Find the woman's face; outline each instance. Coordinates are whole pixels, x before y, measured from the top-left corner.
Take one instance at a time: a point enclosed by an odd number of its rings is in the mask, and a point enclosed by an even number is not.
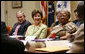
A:
[[[59,23],[63,25],[67,23],[69,19],[67,14],[65,13],[67,12],[61,12],[57,14],[57,18],[59,21]]]
[[[76,12],[75,11],[75,16],[78,21],[79,17],[78,19],[78,13]]]
[[[34,16],[34,20],[36,24],[39,24],[41,21],[41,15],[38,13],[37,12]]]

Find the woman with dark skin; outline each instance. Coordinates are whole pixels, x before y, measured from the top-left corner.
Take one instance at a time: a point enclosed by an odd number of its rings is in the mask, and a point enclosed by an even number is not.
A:
[[[51,34],[47,37],[49,38],[50,36],[51,38],[54,32],[55,34],[55,35],[60,37],[60,39],[67,39],[67,35],[71,33],[73,33],[77,30],[77,26],[72,22],[69,22],[70,16],[70,12],[66,10],[62,10],[58,12],[57,13],[57,18],[59,22],[59,25],[57,25],[54,27],[53,28],[51,31]]]

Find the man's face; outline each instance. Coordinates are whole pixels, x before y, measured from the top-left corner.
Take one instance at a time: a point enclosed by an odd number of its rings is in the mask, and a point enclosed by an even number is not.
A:
[[[25,21],[25,16],[21,13],[17,13],[17,16],[16,16],[18,20],[18,21],[20,24],[23,23],[24,19]]]

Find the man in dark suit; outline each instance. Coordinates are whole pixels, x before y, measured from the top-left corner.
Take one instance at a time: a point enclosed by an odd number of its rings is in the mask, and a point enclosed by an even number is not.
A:
[[[24,36],[26,31],[29,25],[30,27],[31,23],[28,21],[26,21],[25,16],[25,15],[22,11],[18,11],[16,14],[16,16],[18,20],[18,22],[14,24],[13,28],[9,35],[19,35]]]
[[[3,30],[2,31],[3,33],[7,33],[9,31],[7,31],[5,22],[2,21],[1,24],[1,26]]]
[[[22,54],[20,53],[24,53],[25,46],[24,45],[21,41],[14,39],[13,39],[9,37],[8,36],[6,29],[6,27],[5,22],[1,22],[1,53],[3,54],[4,53],[8,53],[6,54],[11,53],[12,54],[13,53],[18,54],[16,53]]]

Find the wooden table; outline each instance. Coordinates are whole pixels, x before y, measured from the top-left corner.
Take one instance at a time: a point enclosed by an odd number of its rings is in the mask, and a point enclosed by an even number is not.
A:
[[[46,42],[46,47],[44,48],[36,48],[35,51],[37,53],[49,53],[60,52],[64,52],[70,49],[68,45],[69,41],[68,43],[68,40],[60,40],[58,41],[46,41],[45,44]]]
[[[35,49],[36,53],[41,52],[51,53],[55,52],[59,52],[66,51],[70,49],[67,45],[67,47],[65,46],[50,46],[52,47],[41,48],[37,48]]]
[[[63,52],[64,52],[70,49],[68,45],[69,41],[68,43],[68,40],[59,40],[57,41],[45,41],[46,47],[44,48],[34,48],[34,51],[31,53],[53,53],[60,52],[58,53]],[[27,53],[27,50],[26,51]]]

